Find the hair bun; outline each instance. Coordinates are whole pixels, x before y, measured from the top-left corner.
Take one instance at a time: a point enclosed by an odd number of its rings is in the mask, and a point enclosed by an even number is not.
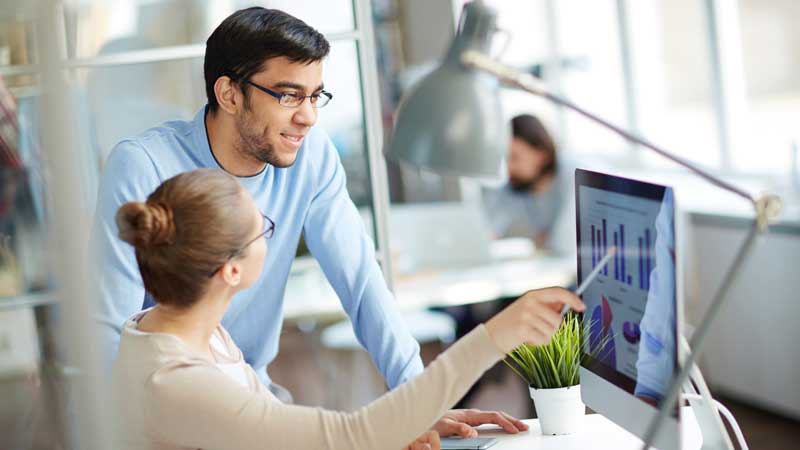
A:
[[[172,209],[161,203],[127,202],[118,211],[116,217],[120,238],[137,248],[143,248],[174,243],[175,229]]]

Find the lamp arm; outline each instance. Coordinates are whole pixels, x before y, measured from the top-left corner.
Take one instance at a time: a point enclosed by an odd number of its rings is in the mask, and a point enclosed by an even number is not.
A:
[[[503,83],[541,97],[572,110],[613,131],[625,139],[647,148],[691,171],[714,185],[748,200],[754,208],[755,216],[752,227],[749,231],[733,262],[726,272],[710,305],[691,340],[691,346],[693,350],[682,364],[680,372],[673,380],[656,417],[647,429],[642,449],[647,450],[654,441],[662,425],[677,402],[683,384],[686,380],[700,353],[711,325],[724,303],[726,295],[752,249],[758,234],[767,230],[768,225],[779,217],[782,206],[780,197],[773,195],[765,195],[757,199],[747,192],[715,176],[685,159],[675,155],[597,116],[569,101],[549,92],[541,82],[532,76],[505,65],[478,51],[468,50],[461,55],[462,62],[466,67],[482,71],[497,77]]]

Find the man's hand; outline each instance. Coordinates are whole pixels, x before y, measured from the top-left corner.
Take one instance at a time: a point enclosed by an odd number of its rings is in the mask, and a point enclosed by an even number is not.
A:
[[[478,433],[474,426],[485,424],[494,424],[499,426],[508,433],[515,434],[521,431],[527,431],[529,427],[521,421],[503,412],[491,412],[472,409],[462,409],[458,410],[450,410],[436,423],[432,429],[437,432],[441,437],[458,436],[464,438],[470,438],[477,437]]]
[[[441,445],[439,435],[436,431],[431,430],[425,433],[407,447],[405,450],[441,450]]]

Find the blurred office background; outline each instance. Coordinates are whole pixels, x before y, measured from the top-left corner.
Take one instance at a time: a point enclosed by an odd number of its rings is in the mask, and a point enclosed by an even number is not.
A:
[[[383,160],[381,145],[391,132],[393,116],[402,95],[437,64],[453,35],[464,0],[276,0],[68,0],[57,2],[6,0],[0,6],[0,71],[5,87],[0,102],[0,244],[0,448],[65,448],[70,428],[62,380],[81,371],[60,359],[59,309],[65,304],[51,256],[58,242],[72,238],[51,225],[54,209],[91,219],[102,162],[117,141],[169,119],[189,119],[205,102],[202,68],[205,39],[223,18],[239,8],[256,5],[282,9],[303,19],[326,35],[333,45],[325,66],[325,84],[336,97],[320,114],[318,124],[330,133],[345,166],[349,192],[372,232],[380,261],[399,296],[428,362],[466,326],[489,315],[526,286],[512,279],[529,277],[528,267],[551,270],[550,284],[569,285],[574,277],[574,255],[553,255],[524,241],[493,241],[476,210],[484,184],[420,171]],[[800,3],[793,0],[493,0],[503,32],[497,36],[493,53],[501,60],[536,75],[569,99],[755,192],[777,192],[786,200],[784,218],[759,244],[713,333],[700,365],[714,390],[733,405],[753,448],[787,448],[798,440],[800,355],[793,347],[800,337],[795,318],[800,316],[800,281],[795,277],[800,259],[800,73]],[[638,149],[589,121],[525,94],[503,91],[504,116],[531,113],[541,117],[557,140],[559,158],[569,164],[674,184],[683,216],[685,312],[688,325],[701,316],[737,241],[744,235],[750,213],[745,204],[699,181],[658,156]],[[386,389],[368,358],[354,343],[325,279],[301,244],[286,296],[286,319],[279,357],[269,369],[273,379],[288,386],[298,403],[353,410]],[[63,148],[47,148],[43,136],[53,124],[43,122],[41,33],[36,21],[44,2],[57,11],[60,56],[69,88],[59,92],[71,111],[59,124],[71,130],[76,142]],[[464,405],[528,416],[531,412],[526,388],[501,365],[490,372]],[[69,204],[53,201],[54,153],[66,150],[78,169],[79,193]],[[430,239],[434,228],[447,232],[436,245],[461,249],[432,258],[412,242]],[[480,279],[501,261],[510,280],[501,287],[464,278]],[[440,298],[427,292],[443,286]],[[303,303],[313,297],[332,301]]]

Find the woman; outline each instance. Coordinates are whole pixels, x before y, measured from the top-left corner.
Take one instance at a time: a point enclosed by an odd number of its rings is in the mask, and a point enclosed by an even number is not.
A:
[[[230,174],[205,169],[181,174],[164,182],[143,202],[126,202],[116,215],[120,238],[134,246],[144,284],[158,305],[135,315],[125,323],[114,371],[115,398],[121,409],[125,448],[148,449],[212,448],[217,449],[299,449],[303,448],[398,449],[425,433],[483,372],[520,343],[545,343],[560,324],[559,310],[564,303],[582,311],[583,305],[576,296],[557,288],[531,292],[456,343],[434,361],[421,375],[356,412],[347,413],[283,404],[261,384],[220,322],[233,296],[255,282],[262,274],[263,262],[275,224],[259,212],[250,196]],[[438,436],[429,432],[413,445],[438,448]]]

